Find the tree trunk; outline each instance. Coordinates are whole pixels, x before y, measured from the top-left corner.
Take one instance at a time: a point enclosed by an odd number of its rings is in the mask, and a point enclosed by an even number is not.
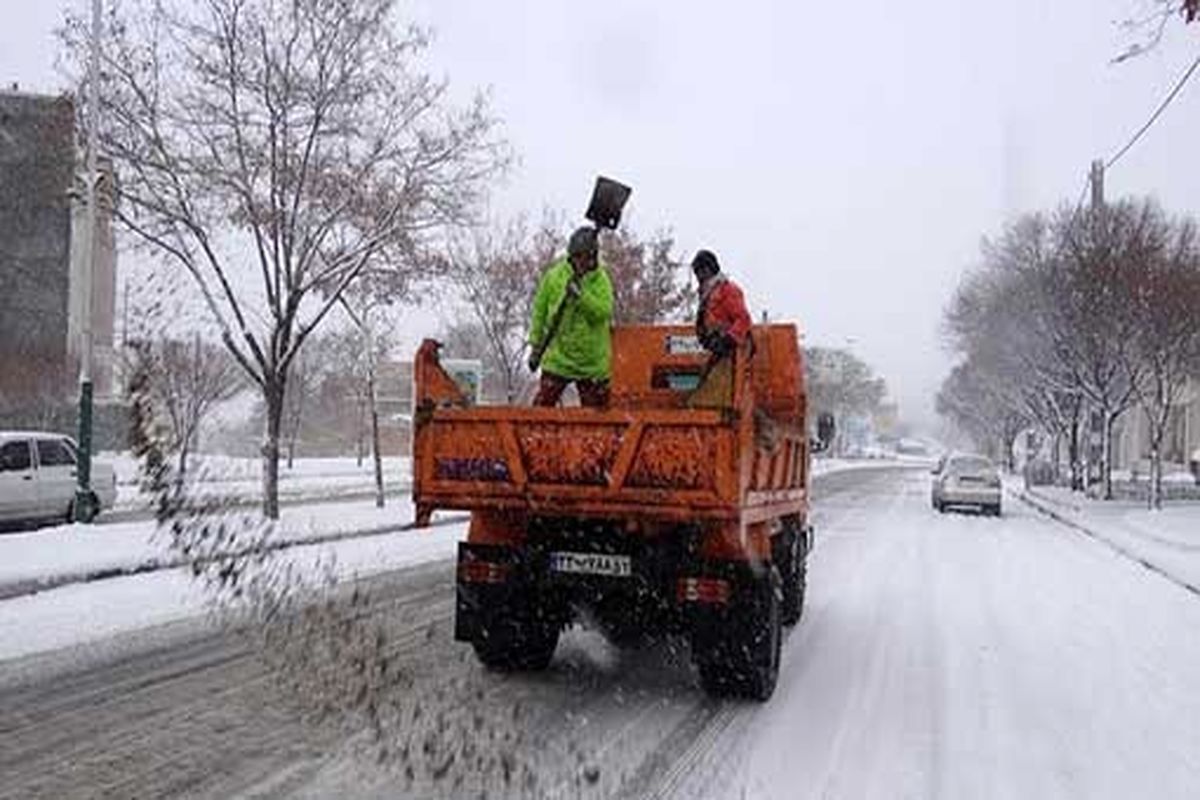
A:
[[[1055,486],[1059,486],[1061,477],[1061,468],[1060,464],[1061,458],[1062,434],[1060,430],[1056,429],[1053,434],[1052,447],[1051,446],[1052,458],[1052,479]]]
[[[186,436],[180,439],[179,455],[178,460],[178,479],[181,484],[188,470],[188,460],[191,448],[191,444],[190,437]]]
[[[177,473],[175,479],[175,488],[177,495],[181,495],[185,480],[189,450],[186,437],[180,447],[178,462]]]
[[[1113,443],[1112,430],[1117,417],[1105,411],[1102,435],[1102,463],[1103,499],[1108,500],[1113,499],[1113,483],[1112,479],[1113,465]]]
[[[1149,508],[1156,510],[1162,510],[1162,465],[1161,448],[1157,440],[1152,445],[1150,455],[1151,459],[1149,489]]]
[[[264,391],[266,414],[264,438],[262,450],[263,501],[262,510],[265,518],[275,520],[279,519],[279,503],[278,498],[279,476],[280,440],[284,401],[284,382],[276,377],[273,381],[269,379]]]
[[[356,467],[362,468],[365,448],[364,423],[364,417],[363,404],[360,402],[356,404],[358,412],[356,416],[356,453],[357,457],[356,462]]]
[[[1078,407],[1072,417],[1068,447],[1071,471],[1071,490],[1079,492],[1084,490],[1084,483],[1081,460],[1080,447],[1080,415]]]
[[[382,465],[382,458],[380,450],[380,439],[374,377],[373,372],[368,379],[368,388],[369,396],[374,469],[376,492],[375,504],[379,508],[383,508],[385,504]]]

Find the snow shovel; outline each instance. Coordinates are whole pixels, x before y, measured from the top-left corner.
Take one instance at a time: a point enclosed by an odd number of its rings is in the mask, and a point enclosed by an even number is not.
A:
[[[614,229],[618,226],[623,209],[632,191],[630,187],[603,176],[598,176],[585,217],[593,223],[598,236],[601,229]],[[567,308],[570,304],[571,298],[567,295],[558,306],[541,343],[534,346],[529,363],[532,372],[537,370],[544,355],[556,336]]]

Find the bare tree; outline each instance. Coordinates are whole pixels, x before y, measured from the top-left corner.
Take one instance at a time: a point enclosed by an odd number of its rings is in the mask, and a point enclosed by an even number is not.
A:
[[[695,304],[695,294],[688,282],[682,257],[676,254],[674,238],[668,231],[662,231],[644,239],[628,228],[622,228],[603,237],[601,243],[601,257],[611,273],[614,293],[614,324],[647,324],[687,318]]]
[[[1144,280],[1133,300],[1142,321],[1135,333],[1134,347],[1128,356],[1139,361],[1141,379],[1134,387],[1148,423],[1151,467],[1149,502],[1152,508],[1162,508],[1163,442],[1173,409],[1177,407],[1189,379],[1200,373],[1200,252],[1197,247],[1197,232],[1194,222],[1187,221],[1173,224],[1169,243],[1159,257],[1148,259],[1145,265]]]
[[[246,387],[241,371],[224,348],[203,341],[197,336],[190,341],[178,340],[132,343],[126,355],[131,361],[129,372],[144,376],[144,391],[153,408],[159,410],[170,438],[169,452],[173,452],[177,460],[176,485],[182,485],[187,473],[189,456],[194,451],[201,426],[215,406],[235,396]]]
[[[1113,431],[1115,420],[1139,402],[1151,418],[1152,459],[1160,459],[1161,438],[1187,376],[1197,301],[1188,286],[1189,264],[1196,262],[1193,225],[1171,221],[1153,201],[1127,201],[1084,212],[1065,207],[1053,218],[1033,214],[1015,222],[995,241],[985,241],[982,266],[964,282],[947,312],[947,328],[954,346],[963,354],[972,380],[957,375],[958,386],[947,385],[945,408],[962,419],[967,409],[955,410],[953,399],[971,392],[990,394],[996,402],[979,404],[995,417],[1010,412],[1042,427],[1058,441],[1067,438],[1071,445],[1072,487],[1081,489],[1079,428],[1093,414],[1099,417],[1102,443],[1101,465],[1104,497],[1112,497]]]
[[[1120,62],[1139,56],[1153,49],[1161,42],[1167,27],[1173,19],[1181,17],[1186,24],[1200,20],[1200,0],[1141,0],[1133,14],[1120,22],[1120,27],[1134,40],[1113,60]]]
[[[1055,470],[1061,441],[1068,440],[1072,487],[1083,488],[1078,430],[1082,414],[1082,395],[1071,362],[1063,360],[1064,351],[1052,345],[1072,332],[1056,309],[1063,286],[1057,255],[1054,227],[1044,214],[1028,214],[1014,221],[996,239],[984,238],[981,248],[981,262],[958,289],[946,313],[945,329],[952,346],[963,355],[972,380],[959,376],[957,386],[948,380],[943,404],[963,427],[987,438],[1003,434],[1008,426],[991,424],[980,427],[964,423],[965,409],[955,410],[954,398],[986,386],[985,406],[991,414],[1036,425],[1055,442]]]
[[[475,355],[484,356],[485,366],[498,379],[508,404],[516,401],[525,371],[524,347],[534,291],[541,271],[549,264],[560,244],[559,221],[547,213],[538,229],[531,230],[527,220],[521,217],[492,229],[478,229],[452,245],[449,258],[454,278],[470,311],[473,324],[471,329],[486,350]]]
[[[468,221],[490,179],[507,164],[507,151],[495,136],[495,124],[482,97],[460,110],[449,102],[446,84],[421,73],[418,58],[428,41],[425,31],[397,23],[394,0],[294,0],[213,0],[184,9],[151,0],[136,0],[108,17],[101,88],[103,129],[99,140],[118,171],[117,220],[143,244],[190,275],[231,354],[261,393],[266,414],[263,448],[264,515],[277,519],[280,436],[287,379],[300,348],[336,304],[343,291],[371,268],[404,276],[394,284],[406,288],[436,261],[425,258],[438,231]],[[70,59],[78,66],[85,52],[86,27],[71,17],[62,33]]]
[[[1059,337],[1053,344],[1072,371],[1074,382],[1090,406],[1100,417],[1102,442],[1101,467],[1104,499],[1113,498],[1113,428],[1117,419],[1135,403],[1142,362],[1130,356],[1137,331],[1144,322],[1139,316],[1134,302],[1145,265],[1162,245],[1166,230],[1161,210],[1151,201],[1126,201],[1080,214],[1064,209],[1057,220],[1058,256],[1056,267],[1060,287],[1051,313],[1059,315]]]
[[[385,502],[377,393],[377,380],[379,356],[379,303],[369,294],[358,293],[343,296],[340,300],[344,311],[356,328],[360,344],[356,353],[356,372],[359,376],[367,414],[370,422],[371,444],[376,492],[375,503],[378,508],[384,508]]]

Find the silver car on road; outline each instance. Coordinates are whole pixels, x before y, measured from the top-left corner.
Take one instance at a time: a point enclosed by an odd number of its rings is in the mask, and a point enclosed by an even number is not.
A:
[[[985,456],[956,454],[945,457],[934,471],[931,496],[933,508],[942,513],[949,507],[967,506],[978,507],[984,514],[1001,515],[1001,480],[998,468]]]

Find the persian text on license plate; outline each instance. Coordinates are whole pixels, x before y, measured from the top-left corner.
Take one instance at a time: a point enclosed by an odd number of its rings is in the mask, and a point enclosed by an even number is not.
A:
[[[552,572],[558,573],[596,575],[625,578],[631,576],[632,568],[632,560],[630,556],[622,555],[591,553],[555,552],[550,554],[550,568]]]

